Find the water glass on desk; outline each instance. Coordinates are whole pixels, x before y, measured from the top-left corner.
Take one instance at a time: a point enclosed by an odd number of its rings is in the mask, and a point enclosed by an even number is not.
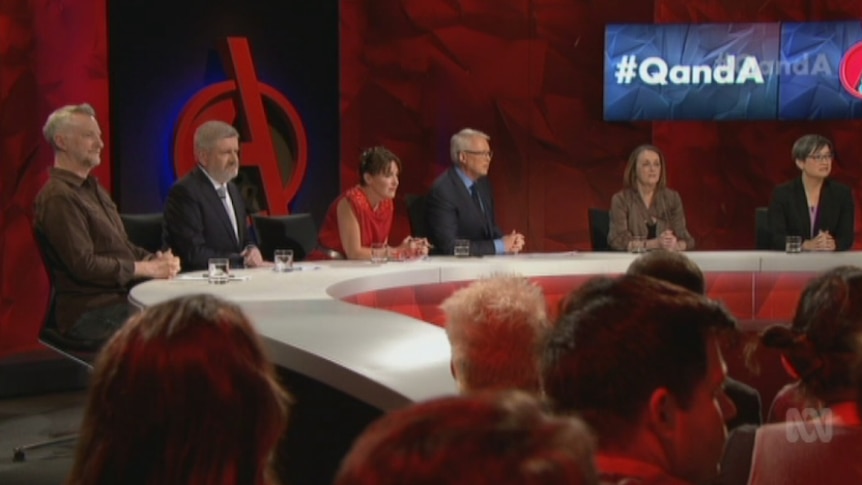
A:
[[[230,275],[229,272],[229,258],[210,258],[208,261],[208,271],[207,276],[209,284],[226,284],[229,280]]]
[[[646,252],[646,238],[643,236],[633,236],[629,244],[629,249],[631,253],[642,253]]]
[[[276,249],[274,252],[274,268],[276,272],[291,272],[293,269],[293,260],[294,254],[292,249]]]
[[[379,264],[387,262],[388,253],[388,249],[385,243],[371,243],[371,262],[375,264]]]
[[[454,242],[454,257],[470,257],[470,241],[466,239],[456,239]]]
[[[787,236],[785,242],[785,249],[787,253],[802,253],[802,240],[801,236]]]

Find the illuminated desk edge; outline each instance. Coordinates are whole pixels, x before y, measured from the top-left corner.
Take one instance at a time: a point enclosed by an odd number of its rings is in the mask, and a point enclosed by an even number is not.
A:
[[[423,261],[374,265],[364,262],[320,263],[321,270],[297,272],[285,275],[265,270],[240,270],[236,273],[251,275],[251,280],[222,286],[155,280],[142,283],[131,290],[129,298],[134,305],[144,307],[178,296],[204,292],[218,295],[241,305],[255,323],[276,364],[319,380],[381,409],[388,410],[416,401],[457,392],[449,369],[449,351],[443,330],[407,316],[348,304],[338,300],[355,294],[387,288],[470,280],[498,273],[517,273],[526,276],[623,273],[635,256],[623,253],[577,253],[560,257],[530,256],[455,259],[451,258],[433,258]],[[862,264],[862,252],[790,255],[779,252],[742,251],[720,252],[693,252],[686,253],[706,272],[721,270],[726,272],[819,271],[843,264]],[[410,353],[404,353],[401,365],[383,365],[373,359],[379,342],[388,342],[396,348],[403,343],[393,337],[393,330],[406,342],[429,338],[436,342],[422,357],[421,367],[411,370]],[[345,353],[338,330],[346,325],[357,326],[362,332],[352,335],[347,343],[353,351]],[[280,332],[285,315],[304,315],[303,324],[291,327],[290,336]]]

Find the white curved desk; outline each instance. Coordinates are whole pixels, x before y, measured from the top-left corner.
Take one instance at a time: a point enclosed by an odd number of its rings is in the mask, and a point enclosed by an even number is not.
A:
[[[253,321],[268,347],[270,355],[276,364],[324,383],[382,410],[389,410],[432,397],[457,392],[449,368],[449,346],[443,329],[401,314],[349,304],[339,299],[360,293],[388,288],[471,280],[499,272],[518,273],[527,276],[614,274],[624,272],[635,256],[624,253],[557,253],[461,259],[436,257],[421,261],[375,265],[368,262],[336,261],[298,263],[302,270],[281,274],[265,269],[237,270],[236,274],[250,278],[220,286],[210,285],[204,280],[152,280],[133,287],[129,301],[142,308],[177,296],[208,292],[239,304]],[[814,272],[845,264],[862,265],[862,252],[790,255],[778,252],[739,251],[735,252],[689,252],[689,256],[706,272],[738,272],[756,274],[763,272]]]

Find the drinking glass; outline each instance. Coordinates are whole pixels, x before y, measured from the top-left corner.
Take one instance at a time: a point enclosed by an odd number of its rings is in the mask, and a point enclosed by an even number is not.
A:
[[[785,249],[787,253],[802,253],[802,240],[801,236],[787,236],[785,242]]]
[[[469,257],[470,253],[470,241],[466,239],[457,239],[454,243],[454,257]]]
[[[383,243],[371,243],[371,262],[376,264],[385,263],[387,260],[387,246]]]
[[[293,250],[289,249],[275,249],[274,254],[275,272],[289,272],[293,270],[293,256],[294,258]]]
[[[211,284],[226,284],[229,280],[230,275],[229,270],[229,258],[210,258],[208,261],[208,282]]]
[[[646,251],[646,238],[643,236],[633,236],[630,243],[629,248],[630,252],[635,253],[642,253]]]

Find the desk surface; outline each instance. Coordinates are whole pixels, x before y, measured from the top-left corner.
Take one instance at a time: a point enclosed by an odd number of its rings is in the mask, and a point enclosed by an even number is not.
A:
[[[235,274],[249,278],[224,285],[210,285],[197,273],[172,280],[152,280],[138,285],[130,292],[130,302],[143,308],[180,295],[210,293],[239,304],[251,319],[262,336],[275,363],[318,380],[383,410],[393,409],[410,403],[457,391],[450,374],[448,341],[442,328],[405,315],[346,303],[341,299],[360,293],[390,288],[471,280],[497,273],[517,273],[527,276],[614,274],[624,272],[635,256],[625,253],[542,253],[511,256],[457,259],[449,257],[435,257],[420,261],[374,264],[358,261],[297,262],[298,270],[291,273],[276,273],[269,269],[236,270]],[[779,273],[820,271],[840,265],[862,265],[862,252],[790,255],[785,253],[752,251],[696,252],[687,253],[706,272]]]

